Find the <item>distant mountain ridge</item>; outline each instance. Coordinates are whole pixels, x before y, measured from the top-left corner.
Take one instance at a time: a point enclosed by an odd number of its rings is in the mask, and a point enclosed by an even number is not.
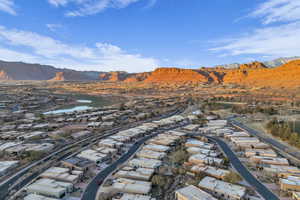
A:
[[[102,72],[88,71],[79,71],[67,69],[59,69],[52,66],[47,65],[33,64],[29,64],[21,62],[12,62],[0,61],[0,70],[8,76],[13,80],[49,80],[55,77],[57,72],[63,72],[66,77],[67,75],[67,80],[98,80],[99,73],[101,73]]]
[[[264,65],[270,68],[277,67],[279,66],[287,63],[294,60],[299,60],[300,58],[300,57],[294,56],[296,57],[284,57],[269,61],[266,61],[262,62]],[[240,68],[238,67],[243,64],[238,63],[233,63],[231,64],[217,65],[214,67],[229,69],[233,69]]]
[[[210,67],[198,69],[185,69],[173,67],[169,68],[164,67],[158,68],[151,72],[134,73],[130,73],[123,71],[107,72],[85,71],[79,71],[67,69],[59,69],[51,66],[35,64],[29,64],[17,62],[8,62],[0,61],[0,81],[13,80],[38,80],[61,81],[95,81],[122,82],[130,83],[141,82],[148,84],[166,84],[170,85],[191,84],[231,84],[248,86],[253,87],[276,87],[285,88],[283,87],[295,88],[300,87],[300,60],[294,60],[299,57],[294,57],[292,58],[280,58],[267,63],[255,62],[244,64],[239,64],[233,68],[224,67],[220,66],[212,68]]]

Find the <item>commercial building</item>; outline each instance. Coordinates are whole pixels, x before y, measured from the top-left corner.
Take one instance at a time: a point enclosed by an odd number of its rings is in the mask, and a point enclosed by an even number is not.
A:
[[[198,185],[201,188],[208,191],[221,198],[225,199],[234,200],[238,200],[243,199],[244,196],[245,198],[246,193],[246,189],[245,187],[233,184],[218,180],[215,178],[210,177],[206,177],[202,179]]]
[[[176,200],[217,200],[217,199],[213,197],[213,196],[206,192],[192,185],[191,185],[184,188],[180,189],[175,192]]]

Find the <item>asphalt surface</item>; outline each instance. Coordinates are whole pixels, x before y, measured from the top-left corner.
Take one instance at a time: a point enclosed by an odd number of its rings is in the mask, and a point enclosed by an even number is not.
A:
[[[245,167],[234,153],[226,143],[216,137],[208,137],[208,139],[218,144],[223,151],[225,153],[229,160],[232,165],[245,180],[265,199],[268,200],[279,200],[279,198],[266,187],[250,173],[246,167]]]
[[[298,151],[299,152],[294,151],[291,149],[286,145],[279,142],[275,139],[270,138],[268,137],[264,137],[263,134],[241,123],[237,121],[232,118],[228,118],[229,122],[238,127],[246,131],[252,135],[257,137],[259,138],[266,143],[267,143],[286,153],[295,158],[299,160],[300,160],[300,152]]]

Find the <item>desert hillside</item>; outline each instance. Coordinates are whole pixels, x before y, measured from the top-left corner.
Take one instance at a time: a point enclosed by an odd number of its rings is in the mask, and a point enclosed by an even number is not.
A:
[[[41,80],[64,81],[89,81],[93,80],[113,82],[124,82],[129,83],[142,82],[146,84],[150,84],[154,83],[161,84],[215,84],[232,84],[253,87],[297,88],[300,84],[300,60],[293,60],[280,66],[270,68],[263,63],[259,62],[254,62],[246,64],[241,64],[233,68],[226,68],[221,66],[210,68],[193,69],[171,68],[158,68],[152,72],[134,73],[130,73],[121,71],[111,72],[89,72],[55,68],[51,66],[40,65],[36,64],[16,63],[0,61],[0,80]]]

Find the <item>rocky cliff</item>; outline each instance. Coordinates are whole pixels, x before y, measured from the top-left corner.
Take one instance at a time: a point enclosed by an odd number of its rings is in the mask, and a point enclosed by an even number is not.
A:
[[[294,60],[277,67],[271,68],[260,62],[254,62],[240,65],[236,68],[230,68],[230,69],[222,67],[194,69],[168,68],[158,68],[152,72],[136,73],[129,73],[120,71],[116,72],[96,72],[92,71],[88,72],[65,69],[60,69],[49,66],[34,64],[4,62],[0,61],[0,80],[43,80],[66,81],[77,81],[96,80],[114,82],[122,82],[133,83],[138,82],[164,84],[195,84],[199,83],[204,84],[233,84],[254,87],[280,87],[295,88],[300,86],[300,60]]]
[[[295,88],[300,86],[300,60],[296,60],[275,68],[269,68],[263,67],[242,69],[230,70],[226,73],[223,79],[223,84],[228,84],[228,83],[248,86],[269,87],[273,87],[280,88],[278,87],[289,88]]]
[[[149,75],[144,81],[147,83],[155,82],[156,83],[195,83],[199,82],[204,83],[208,83],[209,81],[209,77],[205,75],[204,75],[198,71],[189,69],[169,68],[158,68]]]
[[[12,80],[12,78],[3,70],[1,71],[0,72],[0,80]]]
[[[57,72],[54,78],[53,78],[49,81],[65,81],[64,72]]]

